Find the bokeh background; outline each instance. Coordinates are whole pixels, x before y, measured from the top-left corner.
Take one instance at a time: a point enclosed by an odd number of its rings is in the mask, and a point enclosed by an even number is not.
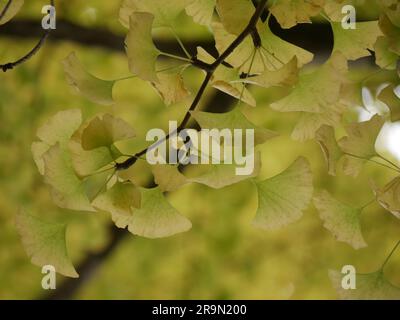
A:
[[[245,182],[218,191],[197,185],[190,185],[168,196],[170,202],[193,222],[193,229],[186,233],[163,240],[150,240],[128,235],[99,266],[73,297],[77,299],[333,299],[337,297],[328,277],[328,269],[340,270],[343,265],[352,264],[363,274],[377,270],[400,236],[400,221],[376,204],[368,207],[362,215],[363,232],[369,247],[356,251],[346,244],[337,242],[323,226],[315,209],[311,206],[300,221],[276,232],[266,232],[250,226],[257,204],[256,190],[250,182]],[[123,52],[66,40],[49,42],[34,59],[10,72],[0,75],[0,299],[37,299],[46,295],[41,286],[41,269],[31,264],[25,253],[14,225],[14,216],[21,207],[29,207],[35,215],[54,221],[62,221],[69,224],[67,237],[69,252],[74,264],[78,265],[89,254],[101,251],[110,239],[109,226],[111,218],[106,213],[86,214],[59,209],[52,202],[48,189],[36,169],[30,150],[37,128],[58,111],[73,108],[80,108],[86,117],[101,112],[109,112],[121,117],[131,124],[140,135],[132,144],[123,146],[127,150],[133,151],[144,146],[144,136],[148,129],[156,127],[166,128],[169,119],[181,119],[190,101],[166,108],[150,85],[138,79],[131,79],[117,83],[114,92],[116,105],[112,107],[98,106],[75,94],[66,83],[61,62],[71,51],[75,51],[88,70],[102,79],[115,79],[129,75],[127,60]],[[346,177],[341,173],[335,178],[328,176],[322,154],[316,141],[301,143],[290,140],[290,135],[299,115],[277,113],[268,108],[269,104],[280,92],[252,88],[259,104],[257,108],[242,107],[244,112],[254,123],[279,132],[281,136],[261,146],[263,165],[261,178],[271,177],[283,170],[300,155],[307,157],[312,164],[315,188],[326,188],[342,201],[359,206],[368,202],[373,196],[368,186],[371,178],[380,183],[388,182],[392,175],[391,171],[369,163],[357,179]],[[99,0],[57,0],[58,18],[92,30],[101,38],[102,28],[123,37],[126,31],[118,22],[119,1]],[[1,31],[6,26],[0,26],[0,61],[3,63],[25,54],[35,43],[35,39]],[[396,125],[388,125],[378,144],[379,150],[395,161],[400,161],[400,131]],[[183,40],[193,42],[213,41],[208,29],[193,24],[190,18],[182,16],[179,33]],[[13,22],[36,21],[40,24],[42,7],[46,1],[29,0]],[[400,287],[400,252],[396,252],[386,269],[387,278]],[[196,92],[202,77],[201,71],[191,70],[184,75],[191,92]],[[375,72],[374,65],[364,61],[353,65],[353,72],[358,74]],[[374,114],[355,110],[346,114],[347,120],[366,119]],[[378,18],[374,7],[365,6],[360,12],[363,18]],[[159,38],[165,41],[174,41],[168,34],[160,33]],[[375,102],[366,96],[366,103],[372,111]],[[208,89],[203,106],[215,91]],[[316,60],[322,60],[327,52],[320,52]],[[56,276],[59,284],[66,279]]]

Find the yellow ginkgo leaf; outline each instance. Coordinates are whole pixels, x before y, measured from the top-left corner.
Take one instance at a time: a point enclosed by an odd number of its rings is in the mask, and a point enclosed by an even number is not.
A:
[[[59,207],[72,210],[93,212],[95,211],[91,205],[85,188],[84,182],[79,179],[76,175],[69,157],[61,148],[59,144],[56,144],[49,149],[43,156],[44,162],[44,173],[45,181],[51,188],[51,193],[53,200]]]
[[[390,85],[388,86],[382,90],[378,97],[378,99],[386,104],[390,110],[391,121],[393,122],[400,121],[400,98],[396,95],[395,91],[396,87],[394,85]]]
[[[304,73],[300,74],[298,83],[289,95],[271,105],[272,109],[282,112],[288,112],[299,111],[317,113],[321,113],[339,101],[342,84],[345,80],[345,75],[347,71],[347,62],[344,56],[339,52],[335,52],[327,62],[316,70],[310,73]]]
[[[258,193],[258,207],[256,216],[253,223],[256,227],[268,230],[281,228],[300,219],[311,200],[313,191],[312,178],[312,173],[308,161],[304,158],[300,158],[283,172],[276,176],[261,182],[256,182]]]
[[[344,275],[338,271],[330,270],[329,275],[332,283],[338,294],[340,299],[345,300],[400,300],[400,289],[392,284],[386,279],[382,270],[376,272],[365,274],[356,274],[356,288],[349,290],[344,289],[342,283]]]
[[[194,119],[198,122],[202,129],[213,129],[213,128],[222,130],[225,129],[230,129],[232,133],[234,129],[241,129],[243,130],[250,129],[254,130],[254,141],[256,145],[265,143],[267,141],[278,136],[276,132],[257,126],[248,120],[242,113],[239,108],[235,108],[234,110],[227,113],[218,114],[214,113],[209,113],[196,111],[191,113]]]
[[[249,77],[243,80],[243,82],[260,86],[266,88],[277,86],[293,86],[298,80],[299,72],[297,58],[295,55],[292,60],[281,68],[275,71],[266,70],[261,74],[253,77]]]
[[[373,186],[374,191],[377,199],[381,206],[390,212],[395,216],[400,219],[400,177],[396,177],[390,182],[382,188],[376,187],[378,186]]]
[[[183,78],[180,74],[174,73],[163,73],[158,75],[159,83],[152,83],[153,86],[157,91],[167,106],[183,101],[190,93],[185,86]]]
[[[368,121],[358,123],[354,123],[350,124],[346,127],[346,131],[348,136],[343,138],[339,141],[339,145],[344,152],[350,154],[354,155],[360,158],[369,159],[377,155],[375,144],[378,136],[384,124],[384,118],[378,115],[376,115]]]
[[[343,155],[342,151],[339,147],[335,137],[335,133],[333,127],[325,125],[320,128],[316,134],[316,138],[321,148],[325,158],[328,168],[328,174],[335,176],[336,174],[336,167],[338,162]]]
[[[193,226],[187,218],[183,216],[167,201],[160,188],[148,189],[140,188],[141,202],[140,209],[134,209],[132,215],[128,216],[125,215],[116,217],[118,218],[114,221],[119,228],[127,228],[132,234],[152,239],[157,238],[162,238],[172,236],[176,234],[188,231]]]
[[[42,141],[34,142],[32,145],[31,149],[34,159],[39,171],[43,176],[44,172],[44,165],[43,156],[49,149],[49,148],[59,142],[62,148],[66,147],[69,140],[74,133],[79,127],[82,121],[82,117],[81,110],[77,109],[71,109],[69,110],[61,111],[52,117],[42,126],[38,129],[37,136]]]
[[[91,101],[99,104],[108,106],[114,104],[112,93],[115,81],[107,81],[99,79],[90,74],[85,70],[74,52],[71,52],[62,62],[64,67],[64,71],[68,82],[70,86],[74,88],[76,92],[77,92]]]
[[[101,147],[109,147],[118,141],[130,139],[136,136],[135,132],[128,123],[121,119],[109,114],[105,114],[102,118],[96,116],[85,128],[82,133],[81,140],[82,138],[82,146],[84,150],[90,150],[95,149]]]
[[[157,76],[156,67],[157,59],[161,52],[155,47],[152,36],[152,30],[154,17],[152,14],[143,12],[135,12],[130,17],[129,31],[125,40],[126,50],[130,69],[132,73],[144,80],[156,83],[159,81]]]
[[[175,20],[179,15],[185,8],[187,4],[188,0],[171,0],[167,1],[153,0],[124,0],[121,6],[119,16],[121,24],[128,28],[129,28],[130,24],[129,20],[132,14],[140,12],[147,13],[151,13],[154,17],[154,27],[172,27]]]
[[[216,0],[192,0],[187,4],[186,9],[186,13],[190,16],[192,16],[194,21],[202,25],[208,26],[211,24],[216,4]]]
[[[249,0],[217,0],[217,11],[220,17],[222,23],[226,31],[230,33],[235,35],[239,35],[247,26],[255,10],[255,8]]]
[[[276,0],[270,10],[270,12],[275,16],[282,28],[290,28],[300,23],[311,23],[310,18],[318,15],[321,11],[326,0]]]
[[[352,246],[355,249],[359,249],[367,246],[363,237],[361,230],[360,216],[363,209],[353,208],[336,200],[326,191],[318,192],[314,197],[314,204],[318,210],[321,218],[324,222],[324,227],[330,231],[335,237],[339,241],[345,242]]]
[[[67,226],[63,224],[45,222],[38,218],[30,214],[25,210],[21,210],[16,217],[16,225],[18,232],[21,236],[23,245],[33,264],[41,267],[46,265],[50,265],[54,267],[55,271],[65,276],[75,278],[79,277],[68,255],[66,244],[66,232]]]
[[[369,50],[373,50],[378,37],[382,35],[382,33],[379,28],[378,21],[371,21],[367,22],[357,22],[357,29],[343,29],[342,23],[336,22],[332,22],[331,24],[334,35],[334,46],[333,51],[341,51],[348,60],[356,60],[363,57],[370,56],[371,54]]]

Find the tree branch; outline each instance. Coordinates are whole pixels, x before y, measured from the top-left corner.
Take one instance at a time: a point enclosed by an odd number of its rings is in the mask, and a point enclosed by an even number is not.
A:
[[[51,30],[52,29],[48,29],[43,32],[43,33],[36,45],[25,55],[17,60],[13,62],[9,62],[5,64],[0,64],[0,68],[4,72],[6,72],[24,63],[33,57],[41,48],[45,43],[50,34]],[[7,11],[9,7],[12,3],[12,0],[9,0],[4,9],[2,12],[2,17],[1,15],[0,20]],[[50,0],[50,5],[54,7],[54,0]]]
[[[194,100],[183,119],[177,130],[169,134],[163,139],[137,153],[123,162],[115,165],[115,170],[126,170],[136,163],[138,159],[149,151],[153,150],[166,141],[172,136],[179,134],[183,130],[184,130],[191,117],[191,112],[196,109],[215,71],[234,51],[247,37],[253,33],[262,13],[263,13],[266,6],[267,0],[261,0],[256,9],[247,26],[242,32],[215,61],[214,63],[209,66],[210,68],[207,72],[204,80]]]

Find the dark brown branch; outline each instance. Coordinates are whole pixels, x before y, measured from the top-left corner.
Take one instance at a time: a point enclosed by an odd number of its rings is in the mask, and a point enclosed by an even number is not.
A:
[[[8,1],[0,13],[0,23],[1,21],[8,11],[11,5],[13,0],[8,0]]]
[[[24,63],[36,55],[36,54],[42,47],[45,43],[50,34],[51,30],[52,29],[49,29],[44,31],[36,45],[26,54],[22,57],[15,61],[6,63],[7,64],[0,64],[0,68],[4,72],[6,72]],[[2,13],[4,16],[12,2],[12,0],[10,0],[7,4]],[[50,5],[54,7],[54,0],[50,0]],[[1,16],[0,19],[1,21]]]
[[[195,98],[181,123],[176,131],[171,133],[156,143],[144,149],[121,163],[117,163],[115,167],[116,170],[126,170],[136,163],[137,159],[144,155],[149,151],[153,150],[166,141],[172,136],[179,134],[186,126],[190,120],[192,111],[196,109],[208,85],[211,80],[215,70],[222,64],[247,37],[253,33],[259,20],[261,15],[264,11],[267,0],[261,0],[257,7],[246,28],[242,32],[215,61],[214,63],[210,65],[205,78]]]

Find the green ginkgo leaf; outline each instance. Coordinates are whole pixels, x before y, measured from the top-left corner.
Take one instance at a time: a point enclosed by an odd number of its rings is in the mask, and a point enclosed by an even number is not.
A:
[[[49,149],[43,156],[44,162],[44,173],[45,181],[51,188],[51,193],[53,200],[59,207],[79,211],[87,211],[92,212],[96,211],[92,207],[86,192],[84,183],[77,177],[73,168],[69,155],[62,150],[59,144],[56,144]]]
[[[211,24],[216,4],[216,0],[192,0],[187,4],[186,9],[186,13],[190,16],[192,16],[194,21],[199,24],[203,25],[208,26]]]
[[[71,87],[78,93],[85,97],[92,102],[107,106],[114,104],[112,93],[115,81],[107,81],[99,79],[95,77],[86,71],[79,60],[74,52],[71,52],[62,62],[64,67],[64,71],[68,82]]]
[[[339,145],[345,153],[351,154],[364,159],[369,159],[377,155],[375,145],[377,138],[384,124],[384,118],[378,115],[376,115],[368,121],[357,123],[352,123],[346,126],[346,131],[348,135],[340,140],[339,141]]]
[[[151,83],[156,90],[167,106],[183,101],[187,97],[188,97],[190,93],[185,86],[182,75],[175,73],[163,73],[158,75],[159,83]]]
[[[369,50],[373,50],[378,37],[382,35],[377,21],[371,21],[367,22],[357,22],[357,26],[356,29],[344,29],[341,22],[332,22],[331,24],[334,35],[334,46],[333,51],[341,51],[348,60],[356,60],[363,57],[370,56],[371,54]]]
[[[275,17],[278,21],[282,28],[290,28],[300,23],[311,23],[311,17],[318,15],[321,11],[326,0],[276,0],[270,10],[270,11]]]
[[[378,186],[373,186],[374,191],[379,204],[384,208],[390,212],[395,216],[400,219],[400,177],[396,177],[385,186],[382,188],[376,187]]]
[[[130,139],[136,136],[135,132],[128,123],[121,119],[109,114],[105,114],[102,118],[96,117],[91,121],[83,131],[81,136],[82,142],[82,146],[84,150],[90,150],[95,149],[101,147],[111,147],[115,142]]]
[[[130,17],[129,31],[125,40],[126,50],[130,69],[132,73],[144,80],[155,83],[159,82],[156,70],[156,65],[157,59],[161,52],[155,47],[152,36],[152,30],[154,17],[152,14],[144,12],[135,12]]]
[[[16,217],[16,225],[18,232],[21,236],[23,245],[33,264],[41,267],[47,265],[53,266],[57,272],[65,276],[75,278],[79,277],[68,255],[66,244],[66,232],[67,226],[63,224],[45,222],[28,213],[24,210],[21,210]]]
[[[379,26],[381,30],[386,37],[388,41],[388,50],[399,55],[400,55],[400,46],[399,42],[400,36],[400,26],[396,25],[386,14],[381,14],[379,22]]]
[[[384,274],[381,270],[379,271],[367,274],[356,274],[356,289],[347,290],[343,288],[342,284],[343,274],[334,270],[329,270],[329,276],[334,287],[340,299],[347,300],[400,300],[400,289],[392,284],[386,279]]]
[[[140,204],[141,198],[140,192],[136,186],[129,182],[118,182],[104,193],[98,196],[92,203],[92,204],[96,209],[108,212],[112,215],[114,220],[120,217],[131,217],[133,208],[140,208]]]
[[[69,109],[71,110],[61,111],[53,116],[42,126],[38,129],[37,134],[38,137],[41,141],[33,143],[31,149],[34,159],[39,171],[43,175],[44,173],[44,165],[43,156],[49,149],[49,148],[59,142],[62,148],[65,148],[70,138],[79,127],[82,121],[82,115],[80,109]]]
[[[278,133],[272,131],[255,125],[246,118],[240,110],[239,108],[235,108],[234,110],[226,113],[218,113],[220,114],[195,111],[191,113],[193,117],[198,123],[202,129],[213,129],[213,128],[222,130],[225,129],[229,129],[233,132],[234,129],[244,129],[242,130],[250,129],[254,130],[255,145],[262,144],[269,140],[278,136]]]
[[[6,10],[0,20],[0,25],[2,25],[6,23],[12,19],[20,10],[24,4],[24,0],[12,0],[7,7],[7,3],[10,1],[3,0],[5,1],[0,1],[0,13],[3,13],[3,10]]]
[[[183,216],[167,201],[160,188],[148,189],[140,188],[141,198],[141,204],[140,209],[134,209],[131,216],[119,216],[114,221],[119,228],[127,228],[132,234],[152,239],[157,238],[162,238],[172,236],[176,234],[188,231],[193,226],[187,218]]]
[[[255,9],[251,2],[247,0],[217,0],[217,11],[220,17],[222,23],[226,31],[232,34],[237,35],[243,32],[249,23],[251,17],[254,13]]]
[[[287,112],[300,111],[314,113],[321,113],[328,108],[339,101],[341,88],[342,84],[345,80],[344,76],[347,71],[347,62],[344,56],[339,52],[335,52],[329,60],[315,71],[308,73],[304,73],[300,74],[298,83],[289,95],[271,105],[272,109],[282,112]]]
[[[271,230],[278,229],[296,221],[302,217],[303,213],[311,201],[313,192],[312,173],[308,161],[301,157],[292,164],[288,169],[276,176],[261,182],[256,182],[258,193],[258,209],[253,224],[257,227],[267,230]]]
[[[324,227],[330,231],[338,241],[341,241],[349,244],[355,249],[363,248],[367,246],[363,237],[361,229],[360,214],[361,216],[362,209],[358,208],[354,208],[340,202],[334,198],[326,191],[321,191],[314,196],[314,204],[318,210],[321,218],[324,222]]]
[[[320,128],[316,134],[316,139],[320,146],[324,155],[328,168],[328,173],[333,176],[337,175],[336,174],[336,170],[337,164],[340,159],[343,155],[343,153],[339,146],[335,137],[335,133],[333,127],[327,126],[325,125]]]
[[[129,20],[132,14],[140,12],[147,13],[151,13],[154,17],[154,27],[172,27],[174,24],[174,20],[184,11],[185,7],[188,3],[188,0],[171,0],[167,1],[153,0],[124,0],[120,9],[119,17],[121,24],[128,28],[130,24]]]
[[[396,87],[392,84],[382,90],[378,97],[378,99],[386,104],[390,110],[391,121],[393,122],[400,121],[400,99],[395,93],[395,91]]]

